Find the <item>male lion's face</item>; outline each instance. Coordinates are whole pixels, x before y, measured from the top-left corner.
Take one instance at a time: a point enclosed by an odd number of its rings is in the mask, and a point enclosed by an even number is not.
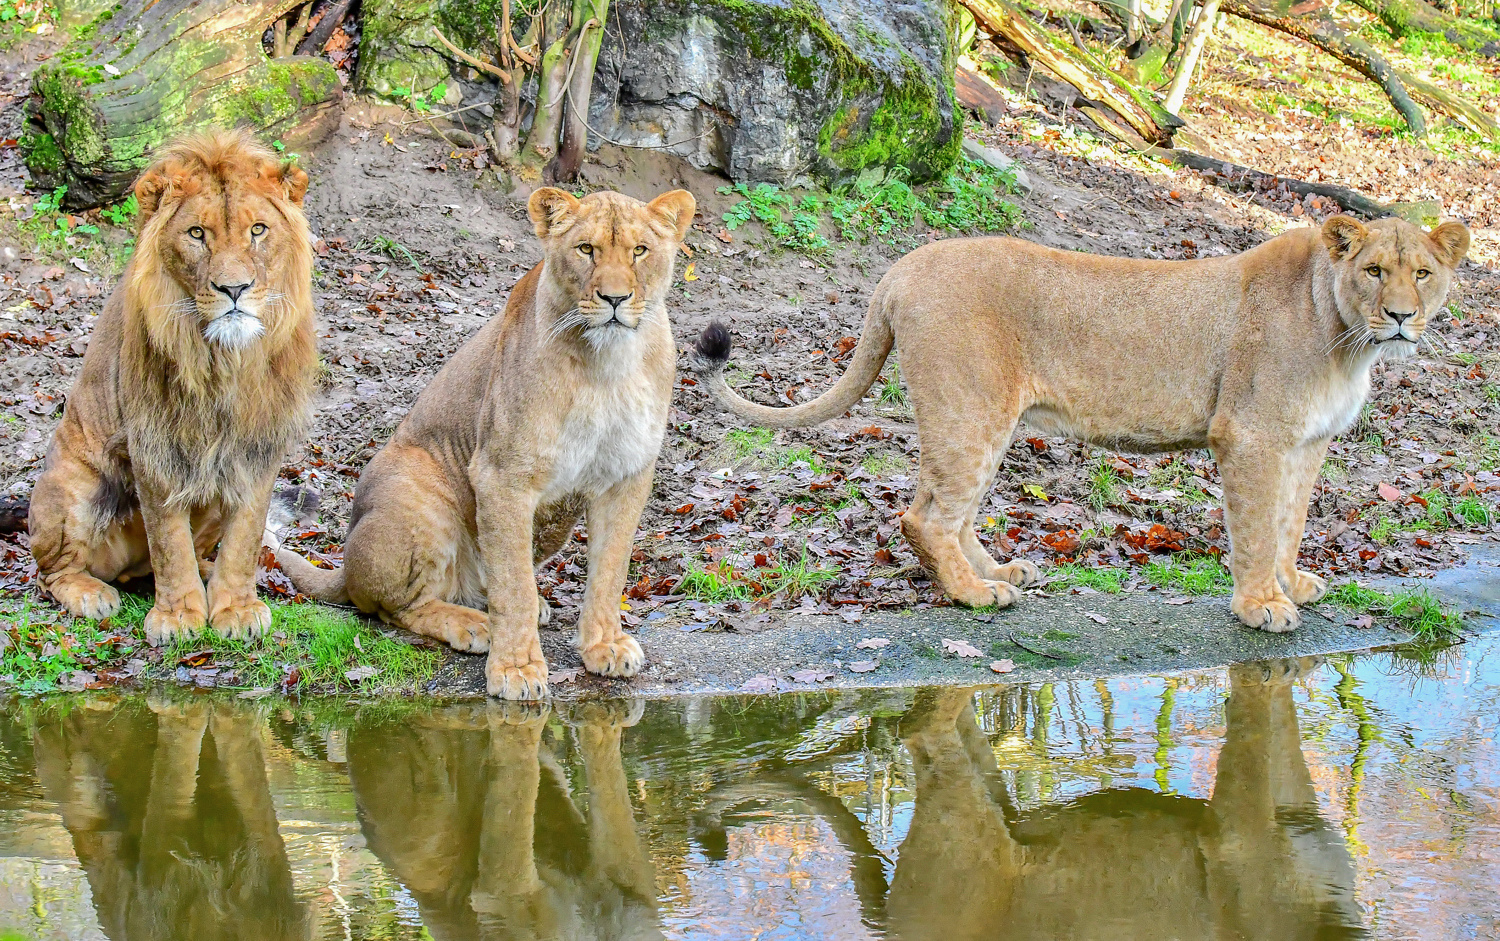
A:
[[[1325,222],[1321,234],[1335,267],[1335,292],[1342,318],[1359,338],[1358,348],[1373,346],[1389,358],[1413,355],[1430,316],[1443,306],[1456,267],[1468,250],[1469,232],[1461,223],[1448,222],[1429,233],[1400,219],[1380,219],[1367,226],[1347,216],[1336,216]]]
[[[169,307],[174,316],[196,318],[203,337],[211,343],[230,349],[245,347],[266,332],[268,323],[287,305],[285,295],[274,288],[283,281],[275,267],[306,252],[306,224],[298,210],[307,187],[307,175],[294,165],[285,166],[269,152],[245,139],[216,152],[211,141],[196,153],[171,155],[143,176],[135,189],[142,214],[142,247],[150,245],[184,295]]]
[[[648,204],[615,192],[599,192],[579,200],[563,190],[543,187],[531,196],[528,208],[537,234],[544,244],[547,275],[565,289],[577,305],[550,327],[555,334],[579,327],[587,339],[596,346],[635,331],[652,310],[660,308],[672,279],[674,259],[696,212],[693,195],[680,189],[662,195]]]

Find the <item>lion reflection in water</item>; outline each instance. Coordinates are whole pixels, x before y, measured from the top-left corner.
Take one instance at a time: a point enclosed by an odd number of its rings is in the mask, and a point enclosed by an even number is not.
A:
[[[350,735],[349,767],[361,824],[369,846],[417,902],[424,926],[435,941],[519,939],[660,939],[654,872],[635,825],[621,753],[621,731],[640,719],[642,702],[579,703],[568,710],[583,768],[587,808],[581,812],[574,802],[565,770],[543,739],[548,726],[548,708],[505,702],[455,706],[424,715],[408,724],[367,727]]]
[[[271,799],[261,738],[264,721],[258,710],[198,699],[182,702],[154,698],[121,704],[85,703],[37,725],[34,742],[38,778],[48,799],[56,803],[88,883],[103,934],[116,941],[207,941],[254,938],[258,941],[300,941],[311,935],[306,910],[295,898],[293,879]]]
[[[1353,892],[1354,870],[1341,833],[1320,816],[1313,783],[1302,752],[1291,682],[1312,660],[1267,662],[1230,668],[1231,694],[1226,705],[1227,737],[1218,758],[1213,798],[1205,801],[1137,789],[1109,789],[1035,811],[1017,812],[996,776],[995,754],[974,720],[972,690],[925,691],[901,725],[915,771],[915,806],[910,829],[902,844],[886,907],[891,935],[905,940],[1021,939],[1233,938],[1272,941],[1365,936]]]

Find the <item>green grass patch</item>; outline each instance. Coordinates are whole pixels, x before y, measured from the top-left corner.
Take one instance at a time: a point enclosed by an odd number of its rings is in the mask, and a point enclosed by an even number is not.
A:
[[[879,476],[884,476],[910,469],[910,461],[903,455],[882,452],[867,455],[861,462],[861,466],[872,475]]]
[[[1067,590],[1077,587],[1084,587],[1108,594],[1119,594],[1124,588],[1125,572],[1119,569],[1103,567],[1093,568],[1073,563],[1054,566],[1048,573],[1048,581],[1046,586],[1048,590]]]
[[[908,406],[908,396],[900,377],[899,366],[893,366],[888,375],[883,373],[878,386],[878,400],[879,404],[901,407]]]
[[[1191,595],[1219,595],[1231,593],[1234,583],[1230,572],[1217,557],[1190,552],[1182,552],[1165,559],[1155,560],[1147,564],[1142,571],[1146,580],[1160,588],[1172,588]]]
[[[1120,497],[1121,480],[1116,470],[1106,457],[1100,457],[1089,473],[1089,482],[1088,503],[1097,513],[1118,502]]]
[[[1354,611],[1390,620],[1412,633],[1416,641],[1446,643],[1459,637],[1467,624],[1462,614],[1446,607],[1427,589],[1409,589],[1393,594],[1360,585],[1354,582],[1347,582],[1331,589],[1322,601]]]
[[[394,261],[399,262],[404,261],[419,273],[426,273],[416,255],[400,242],[385,236],[376,235],[360,241],[356,247],[360,250],[375,251],[385,255]]]
[[[773,448],[774,433],[771,429],[762,428],[731,430],[725,436],[735,460],[743,460],[758,455],[762,455]]]
[[[791,599],[820,592],[824,586],[838,578],[837,571],[824,568],[812,561],[805,545],[794,559],[784,555],[770,565],[741,570],[725,559],[709,565],[694,564],[686,572],[680,584],[681,593],[697,600],[710,603],[722,603],[732,601],[766,601],[781,596]]]
[[[748,600],[751,596],[749,584],[726,562],[722,561],[707,567],[695,564],[685,573],[679,588],[680,592],[690,598],[709,603],[721,603],[733,600]]]

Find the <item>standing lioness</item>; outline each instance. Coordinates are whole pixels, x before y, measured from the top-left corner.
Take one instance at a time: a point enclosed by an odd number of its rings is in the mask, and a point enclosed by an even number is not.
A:
[[[597,193],[580,200],[561,190],[543,187],[530,197],[529,213],[544,247],[544,260],[515,284],[503,315],[487,324],[445,365],[362,475],[354,499],[342,570],[322,571],[288,550],[277,557],[299,590],[322,600],[346,600],[397,625],[444,641],[459,651],[487,652],[488,693],[509,699],[538,700],[547,695],[547,669],[537,633],[539,607],[533,565],[559,552],[582,512],[587,512],[589,576],[577,632],[587,670],[608,676],[632,677],[646,661],[638,643],[621,629],[620,604],[636,526],[643,511],[666,424],[677,359],[664,300],[673,280],[674,259],[695,214],[695,201],[687,191],[671,191],[646,204],[617,193]]]
[[[1211,447],[1222,475],[1235,585],[1231,608],[1246,625],[1280,633],[1298,625],[1297,605],[1317,601],[1326,591],[1324,579],[1296,568],[1310,495],[1330,439],[1355,419],[1369,391],[1369,369],[1378,358],[1412,356],[1430,316],[1443,307],[1454,269],[1467,252],[1470,234],[1462,224],[1449,222],[1430,232],[1391,218],[1370,225],[1339,215],[1317,229],[1294,230],[1237,256],[1176,262],[1114,258],[1059,251],[1009,237],[944,240],[916,250],[895,264],[877,286],[851,366],[829,393],[797,407],[775,408],[748,402],[729,389],[722,376],[731,343],[722,325],[704,331],[696,361],[716,399],[739,415],[770,428],[811,425],[837,416],[859,401],[897,342],[922,441],[915,503],[902,516],[902,530],[921,561],[951,598],[965,605],[1011,605],[1039,572],[1029,561],[999,564],[982,548],[972,525],[1019,418],[1049,434],[1070,434],[1105,447],[1144,452]]]

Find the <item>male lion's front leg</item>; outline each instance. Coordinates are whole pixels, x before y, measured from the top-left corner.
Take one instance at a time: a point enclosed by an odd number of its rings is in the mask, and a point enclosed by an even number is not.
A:
[[[216,632],[225,637],[243,639],[264,635],[270,629],[272,619],[269,607],[257,597],[255,578],[269,501],[274,483],[274,471],[261,482],[254,495],[245,495],[243,504],[223,506],[222,534],[207,590],[209,622]]]
[[[1234,583],[1231,610],[1248,626],[1275,633],[1293,631],[1301,621],[1296,606],[1278,581],[1277,572],[1286,471],[1287,451],[1259,441],[1239,439],[1230,444],[1214,442],[1225,493],[1226,518],[1232,547],[1230,566]]]
[[[587,511],[589,537],[588,556],[589,574],[579,622],[577,640],[586,669],[594,674],[626,678],[636,675],[646,662],[644,652],[636,640],[623,631],[620,616],[620,600],[626,581],[635,531],[650,492],[655,462],[644,471],[618,483],[590,501]]]
[[[155,647],[201,631],[207,621],[207,598],[198,568],[198,557],[193,538],[190,513],[187,509],[168,506],[166,491],[140,479],[138,486],[141,513],[146,532],[150,558],[155,580],[155,602],[144,621],[146,639]]]
[[[1292,601],[1299,606],[1318,602],[1327,592],[1327,581],[1316,574],[1298,569],[1297,564],[1312,492],[1318,478],[1328,445],[1325,440],[1297,449],[1288,459],[1289,468],[1284,484],[1282,518],[1277,563],[1278,580]]]
[[[538,595],[532,562],[533,542],[533,520],[538,494],[515,485],[518,475],[503,473],[484,454],[476,455],[470,471],[476,499],[477,535],[487,579],[489,652],[486,667],[487,693],[508,700],[541,701],[548,696],[547,667],[538,636]]]

